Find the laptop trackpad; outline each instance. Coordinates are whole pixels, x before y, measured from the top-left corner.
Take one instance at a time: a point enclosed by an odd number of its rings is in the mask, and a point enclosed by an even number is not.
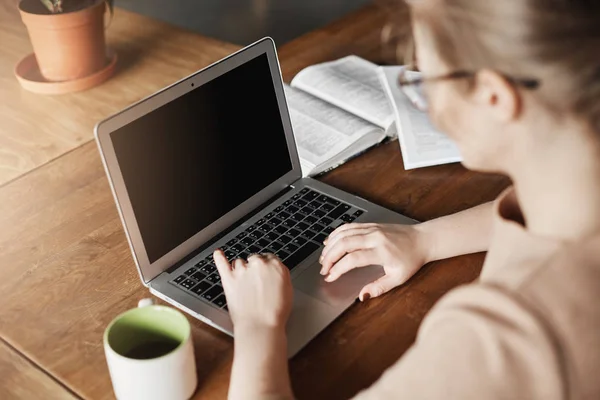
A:
[[[363,287],[367,284],[374,281],[384,275],[383,267],[379,266],[371,266],[359,268],[350,271],[343,275],[334,282],[330,283],[326,282],[323,276],[319,273],[321,265],[317,263],[307,269],[294,279],[294,287],[309,295],[317,298],[333,306],[347,305],[355,300]]]

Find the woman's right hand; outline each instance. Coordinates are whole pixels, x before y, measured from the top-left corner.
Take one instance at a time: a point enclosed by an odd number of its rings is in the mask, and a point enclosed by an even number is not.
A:
[[[325,280],[331,283],[345,273],[355,268],[373,265],[382,265],[386,275],[363,287],[358,298],[363,301],[371,297],[377,297],[404,283],[429,261],[423,236],[418,229],[418,225],[383,224],[369,223],[352,223],[342,225],[332,232],[325,241],[325,245],[320,260],[322,265],[321,274],[326,276]]]

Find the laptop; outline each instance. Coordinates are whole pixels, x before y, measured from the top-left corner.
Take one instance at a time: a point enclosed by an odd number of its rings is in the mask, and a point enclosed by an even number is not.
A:
[[[275,253],[290,270],[294,291],[294,305],[287,328],[289,357],[293,356],[355,301],[361,288],[384,274],[381,265],[354,269],[332,284],[324,282],[318,261],[325,239],[336,227],[349,222],[376,222],[411,224],[416,221],[312,178],[303,178],[286,100],[275,44],[271,38],[266,37],[151,95],[98,123],[95,127],[96,141],[141,281],[151,293],[196,318],[232,336],[233,329],[220,279],[212,258],[213,250],[222,248],[229,260],[255,253]]]

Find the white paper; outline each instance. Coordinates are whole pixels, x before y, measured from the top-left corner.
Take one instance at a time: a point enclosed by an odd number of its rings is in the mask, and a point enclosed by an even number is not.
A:
[[[300,89],[339,107],[376,125],[381,127],[390,133],[395,132],[394,119],[394,114],[377,74],[377,65],[357,56],[352,55],[333,61],[314,65],[306,68],[299,72],[291,82],[291,86]]]
[[[409,169],[462,161],[458,148],[454,142],[446,135],[438,131],[431,123],[427,113],[416,109],[397,84],[397,79],[404,66],[383,66],[378,68],[378,74],[388,99],[395,111],[397,132],[405,169]]]
[[[285,85],[286,98],[302,169],[303,175],[308,176],[316,174],[327,168],[338,165],[357,152],[361,151],[367,146],[374,144],[386,137],[383,129],[309,94]]]

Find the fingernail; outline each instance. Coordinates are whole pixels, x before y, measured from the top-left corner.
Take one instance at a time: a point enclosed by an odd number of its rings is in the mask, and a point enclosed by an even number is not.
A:
[[[320,274],[322,275],[326,275],[325,274],[324,268],[320,270]]]
[[[364,301],[362,302],[369,300],[371,297],[369,293],[364,293],[362,297],[362,300],[360,301]]]
[[[327,245],[328,239],[329,238],[325,238],[323,242],[324,245]]]
[[[325,278],[326,283],[327,282],[331,282],[333,281],[333,277],[331,275],[327,275]]]

